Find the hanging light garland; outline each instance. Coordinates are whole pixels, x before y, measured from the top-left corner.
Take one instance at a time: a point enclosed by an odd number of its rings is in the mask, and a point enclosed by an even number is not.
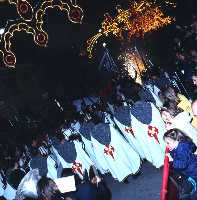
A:
[[[9,0],[9,4],[13,4],[16,5],[17,12],[20,17],[16,20],[12,21],[8,21],[6,26],[0,34],[0,52],[2,53],[3,57],[4,64],[9,67],[15,67],[16,63],[16,58],[15,54],[11,51],[12,44],[11,40],[14,36],[15,32],[19,32],[24,31],[25,33],[33,35],[34,42],[38,45],[42,47],[46,47],[48,42],[48,36],[47,32],[43,30],[44,19],[43,19],[47,9],[52,8],[57,8],[61,11],[66,13],[70,22],[75,23],[82,23],[83,15],[84,17],[82,8],[78,6],[75,0],[67,0],[64,2],[60,0],[48,0],[44,1],[33,8],[29,2],[25,0]]]
[[[104,19],[101,25],[101,28],[99,32],[88,40],[87,43],[87,50],[89,58],[92,58],[92,51],[95,44],[100,37],[103,36],[108,37],[106,36],[112,35],[121,40],[125,39],[125,37],[124,33],[126,33],[126,36],[129,40],[133,38],[133,37],[137,37],[144,36],[144,34],[160,28],[171,23],[174,19],[168,16],[165,16],[159,6],[157,6],[155,2],[151,2],[146,0],[141,0],[143,1],[135,2],[126,10],[124,10],[119,6],[116,7],[117,11],[117,14],[113,19],[108,12],[104,15]],[[169,2],[168,5],[172,5]]]

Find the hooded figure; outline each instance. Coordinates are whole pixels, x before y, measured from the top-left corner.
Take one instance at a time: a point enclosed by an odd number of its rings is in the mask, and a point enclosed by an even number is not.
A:
[[[118,179],[118,181],[122,181],[126,178],[131,174],[134,174],[138,172],[140,168],[141,162],[140,157],[120,134],[111,124],[97,123],[99,124],[95,124],[95,126],[91,133],[91,139],[93,146],[96,158],[104,170],[108,170],[112,175],[115,179]]]
[[[145,157],[143,150],[141,147],[139,140],[139,137],[136,137],[132,128],[131,113],[131,109],[129,106],[125,106],[123,105],[115,108],[114,120],[117,125],[121,131],[123,135],[135,151],[140,155],[141,159],[144,159]]]
[[[30,169],[38,169],[39,171],[40,176],[46,176],[52,179],[56,179],[58,177],[58,173],[57,169],[56,162],[52,157],[47,155],[48,156],[42,156],[39,151],[40,150],[36,148],[32,150],[32,157],[29,164],[30,165]]]
[[[85,149],[88,154],[90,158],[93,162],[95,167],[100,170],[100,171],[103,175],[105,172],[105,171],[99,163],[96,158],[93,147],[91,140],[91,131],[93,130],[94,126],[95,126],[93,122],[83,122],[79,130],[80,134],[82,138],[82,140],[85,145]]]
[[[86,153],[83,149],[81,143],[78,141],[70,141],[66,140],[63,134],[59,134],[58,137],[59,141],[57,141],[57,140],[53,142],[53,146],[54,146],[53,150],[57,157],[63,168],[72,168],[73,172],[78,174],[81,178],[83,178],[83,174],[86,168],[89,171],[90,166],[94,164],[92,162]]]
[[[165,130],[165,125],[162,119],[159,111],[152,103],[148,102],[145,102],[139,101],[135,103],[131,109],[131,113],[132,127],[133,133],[138,140],[145,155],[145,158],[156,167],[158,168],[162,166],[163,165],[164,157],[165,145],[163,139],[163,134],[165,133],[166,129]]]
[[[0,196],[1,196],[7,199],[7,200],[11,200],[15,199],[16,191],[6,180],[3,179],[5,179],[5,175],[3,171],[0,170]]]
[[[139,95],[142,101],[151,102],[159,108],[163,106],[163,104],[159,96],[160,92],[160,89],[154,85],[148,84],[150,85],[144,85],[144,87],[139,93]]]

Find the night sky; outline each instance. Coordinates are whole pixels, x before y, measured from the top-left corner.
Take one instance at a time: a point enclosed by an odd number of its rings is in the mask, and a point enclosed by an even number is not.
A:
[[[126,0],[97,0],[81,0],[77,3],[84,9],[84,16],[82,24],[74,24],[68,21],[66,14],[54,9],[49,9],[45,18],[44,24],[49,36],[49,40],[47,48],[42,48],[35,45],[31,36],[21,32],[16,34],[12,42],[13,46],[13,50],[16,54],[17,60],[17,64],[15,70],[5,68],[1,61],[0,80],[1,85],[0,89],[2,98],[20,95],[32,98],[47,90],[53,96],[60,96],[62,99],[65,96],[71,96],[76,97],[85,95],[91,93],[96,89],[98,89],[98,85],[104,81],[102,75],[97,69],[103,53],[102,43],[106,41],[109,51],[116,61],[121,44],[120,42],[111,37],[100,39],[94,50],[94,58],[90,60],[85,56],[78,56],[85,48],[85,41],[99,30],[103,17],[104,13],[108,12],[113,16],[116,14],[115,7],[118,3],[125,9],[130,2]],[[148,52],[150,58],[154,64],[163,67],[172,65],[173,61],[172,42],[174,35],[174,23],[157,31],[146,35],[143,39],[139,39],[139,48],[145,48],[144,51]],[[176,24],[190,23],[192,13],[195,13],[196,4],[196,0],[181,0],[177,2],[177,8],[173,10],[166,10],[166,13],[177,18]],[[6,3],[0,3],[0,26],[4,26],[8,19],[17,19],[17,14],[15,7]],[[32,1],[32,4],[36,5],[36,1]],[[157,1],[162,4],[163,0]]]

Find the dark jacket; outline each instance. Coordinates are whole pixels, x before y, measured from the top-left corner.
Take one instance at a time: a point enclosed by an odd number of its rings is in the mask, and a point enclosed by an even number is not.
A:
[[[107,186],[106,185],[104,181],[102,181],[97,184],[99,185],[95,185],[90,183],[84,183],[80,185],[79,185],[76,196],[76,200],[110,200],[111,198],[111,193]]]
[[[196,152],[196,147],[194,143],[192,142],[184,141],[186,142],[180,142],[177,148],[171,151],[170,154],[172,156],[173,160],[173,168],[184,175],[188,177],[192,177],[193,179],[197,180],[197,155],[194,154],[195,150]]]
[[[94,187],[91,183],[82,183],[84,184],[80,184],[78,187],[77,193],[76,196],[76,200],[96,200],[96,191]]]

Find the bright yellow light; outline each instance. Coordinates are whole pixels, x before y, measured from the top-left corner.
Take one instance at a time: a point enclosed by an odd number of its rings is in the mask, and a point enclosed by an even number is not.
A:
[[[162,27],[171,23],[174,19],[168,16],[165,16],[164,14],[158,6],[152,2],[144,0],[145,1],[136,2],[131,5],[127,10],[123,10],[120,6],[117,6],[117,14],[113,19],[108,12],[104,16],[104,20],[101,25],[101,29],[100,29],[99,33],[94,36],[87,41],[87,50],[89,58],[93,57],[92,56],[92,51],[95,44],[100,37],[103,36],[107,37],[111,34],[121,40],[125,38],[124,37],[123,32],[127,31],[127,36],[129,40],[133,38],[133,37],[137,37],[144,36],[144,34],[151,31],[156,30]]]
[[[122,53],[119,55],[118,59],[121,61],[124,68],[127,71],[128,75],[132,77],[138,83],[142,84],[141,74],[146,70],[146,66],[145,66],[143,61],[140,55],[139,54],[138,50],[135,48],[130,48],[132,49],[127,49]]]

